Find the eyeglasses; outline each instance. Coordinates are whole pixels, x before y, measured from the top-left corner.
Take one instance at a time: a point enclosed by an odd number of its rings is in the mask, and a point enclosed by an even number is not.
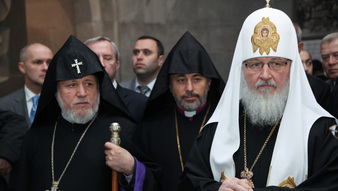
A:
[[[330,59],[331,55],[332,55],[335,61],[338,61],[338,52],[335,52],[331,54],[327,54],[322,55],[322,58],[323,62],[328,62]]]
[[[329,128],[329,129],[334,137],[337,139],[338,139],[338,129],[337,131],[338,125],[334,125],[330,127]]]
[[[244,61],[245,66],[249,69],[248,70],[255,72],[260,72],[265,64],[267,64],[270,69],[274,71],[279,71],[285,68],[285,67],[288,63],[288,62],[292,60],[285,60],[287,61],[281,60],[274,60],[276,61],[271,61],[267,63],[260,62],[256,61]]]

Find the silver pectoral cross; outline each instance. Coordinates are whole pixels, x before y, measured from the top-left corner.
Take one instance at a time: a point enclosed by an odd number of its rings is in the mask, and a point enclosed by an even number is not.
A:
[[[76,67],[77,70],[77,74],[80,74],[81,73],[80,68],[79,66],[84,64],[82,62],[78,62],[77,59],[74,59],[75,63],[71,64],[72,67]]]

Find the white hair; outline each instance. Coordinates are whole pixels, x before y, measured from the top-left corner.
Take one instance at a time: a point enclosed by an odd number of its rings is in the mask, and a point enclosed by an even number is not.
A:
[[[62,98],[58,90],[57,89],[57,94],[56,98],[59,105],[61,109],[61,113],[62,117],[68,121],[68,122],[73,123],[84,124],[88,122],[93,119],[93,118],[98,111],[99,106],[100,102],[100,91],[98,94],[97,100],[95,106],[90,108],[89,109],[87,113],[83,115],[76,114],[73,110],[73,108],[68,108],[66,107]],[[79,101],[86,101],[91,104],[93,103],[89,100],[87,99],[83,99]],[[73,101],[72,105],[76,104]]]

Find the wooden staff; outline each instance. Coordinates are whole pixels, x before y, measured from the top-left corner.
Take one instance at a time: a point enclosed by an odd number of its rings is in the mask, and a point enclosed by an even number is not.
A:
[[[112,122],[110,126],[111,136],[111,142],[116,145],[120,145],[121,140],[120,137],[119,133],[121,129],[119,123],[115,122],[113,124]],[[119,190],[118,181],[118,173],[116,171],[112,170],[112,191],[117,191]]]

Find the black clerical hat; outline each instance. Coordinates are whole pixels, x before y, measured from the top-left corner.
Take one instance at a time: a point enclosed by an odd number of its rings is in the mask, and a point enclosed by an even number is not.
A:
[[[204,48],[191,33],[187,31],[178,41],[172,49],[167,57],[164,66],[166,63],[169,67],[168,74],[181,73],[199,73],[205,77],[212,78],[221,79],[221,78],[214,66],[208,54]]]
[[[77,79],[93,74],[97,77],[100,90],[100,97],[112,106],[118,109],[123,113],[130,116],[128,111],[112,85],[111,81],[108,76],[95,53],[79,40],[75,36],[71,35],[64,44],[54,56],[49,66],[42,89],[37,111],[36,117],[33,124],[53,120],[60,115],[60,108],[55,98],[55,94],[57,90],[57,82],[66,80]]]
[[[71,35],[54,57],[52,62],[55,62],[56,70],[56,81],[60,81],[81,78],[85,76],[99,72],[103,72],[100,62],[97,58],[96,54],[92,51],[85,45],[79,40],[75,37]]]
[[[167,101],[168,97],[172,97],[169,90],[170,80],[170,74],[181,73],[199,73],[203,76],[212,79],[209,93],[208,94],[208,100],[211,100],[217,103],[222,93],[225,86],[225,83],[213,64],[208,54],[202,45],[187,31],[177,42],[169,53],[160,71],[155,84],[148,101],[146,113],[155,110],[158,106],[163,107],[163,105],[157,100],[165,100],[166,104],[171,104]]]

